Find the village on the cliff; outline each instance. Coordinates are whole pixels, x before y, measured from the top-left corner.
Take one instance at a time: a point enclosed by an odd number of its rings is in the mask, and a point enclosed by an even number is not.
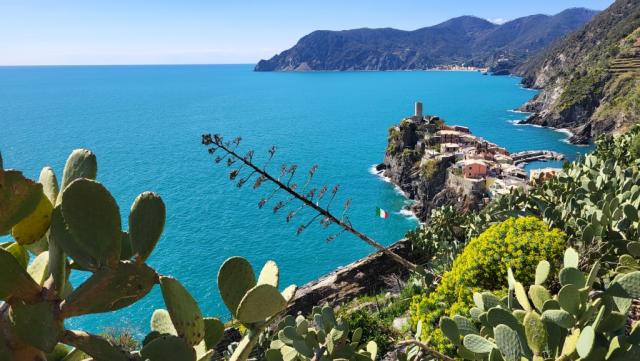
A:
[[[546,168],[532,170],[529,176],[523,168],[527,163],[535,161],[556,160],[565,159],[563,154],[547,150],[527,151],[511,153],[504,148],[471,133],[468,127],[445,124],[443,120],[436,116],[423,116],[423,103],[415,102],[415,115],[403,119],[400,124],[390,130],[390,134],[405,134],[400,129],[408,127],[415,128],[416,140],[408,142],[402,141],[403,146],[412,145],[411,153],[419,157],[418,169],[428,171],[430,163],[440,164],[445,163],[452,165],[447,169],[446,180],[446,187],[457,190],[459,194],[473,196],[483,195],[490,197],[508,193],[515,188],[526,189],[562,170],[558,168]],[[399,149],[400,153],[407,149]]]

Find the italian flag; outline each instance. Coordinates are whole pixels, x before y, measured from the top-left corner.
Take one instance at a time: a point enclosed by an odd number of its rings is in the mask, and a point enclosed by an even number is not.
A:
[[[388,212],[380,208],[376,207],[376,215],[381,218],[385,219],[388,218],[389,215]]]

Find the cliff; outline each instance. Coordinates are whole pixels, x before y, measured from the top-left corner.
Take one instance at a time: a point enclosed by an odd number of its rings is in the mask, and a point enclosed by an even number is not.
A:
[[[522,76],[524,86],[542,89],[540,93],[521,109],[535,113],[525,123],[568,129],[575,134],[570,140],[575,143],[587,143],[601,134],[616,133],[622,132],[640,120],[640,0],[618,0],[607,9],[599,14],[582,28],[556,43],[547,50],[516,69],[516,73]]]
[[[455,187],[449,186],[450,170],[456,162],[456,154],[438,151],[440,144],[436,134],[445,127],[444,123],[440,118],[432,116],[415,116],[402,120],[400,124],[389,129],[388,144],[382,164],[378,165],[377,169],[403,190],[409,198],[415,201],[412,208],[418,218],[423,221],[427,219],[433,208],[445,205],[454,205],[462,211],[479,208],[485,192],[480,189],[465,191]]]
[[[406,31],[389,28],[377,29],[366,28],[341,31],[315,31],[301,38],[295,46],[267,60],[261,60],[255,67],[255,71],[362,70],[394,70],[427,69],[448,65],[463,65],[491,69],[496,72],[507,73],[514,67],[521,64],[528,58],[561,37],[580,27],[591,19],[598,12],[585,9],[569,9],[555,15],[534,15],[516,19],[501,25],[494,24],[486,20],[470,16],[454,18],[440,24],[411,31]]]

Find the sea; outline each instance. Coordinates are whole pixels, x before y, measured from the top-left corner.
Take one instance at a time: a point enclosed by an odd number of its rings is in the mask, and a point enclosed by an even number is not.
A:
[[[254,191],[251,182],[239,189],[230,179],[227,164],[217,164],[201,143],[202,133],[219,133],[229,140],[241,135],[240,152],[254,151],[256,162],[278,175],[282,164],[299,166],[293,182],[302,187],[311,166],[319,166],[307,189],[340,186],[331,210],[342,216],[344,203],[351,200],[346,216],[354,227],[387,246],[418,225],[416,218],[402,209],[409,203],[399,190],[373,172],[372,167],[383,160],[389,128],[413,112],[414,101],[424,102],[424,113],[438,115],[448,123],[468,126],[473,133],[513,151],[545,149],[564,153],[570,161],[593,148],[568,145],[565,133],[538,127],[513,124],[528,115],[512,111],[534,96],[537,92],[522,88],[518,77],[483,75],[477,72],[433,71],[363,72],[253,72],[253,65],[180,65],[172,66],[108,66],[0,67],[0,146],[5,168],[17,168],[35,180],[43,166],[52,166],[60,180],[67,155],[75,148],[87,148],[98,154],[98,180],[107,187],[118,202],[125,230],[131,203],[143,190],[159,193],[168,207],[165,231],[148,263],[160,273],[178,278],[196,298],[206,316],[230,318],[217,290],[216,275],[225,258],[239,255],[250,260],[257,272],[268,259],[278,262],[283,288],[292,283],[301,285],[371,253],[374,249],[351,235],[341,234],[330,242],[327,237],[340,232],[335,226],[325,229],[316,221],[298,236],[297,228],[315,217],[307,208],[287,223],[287,211],[300,206],[293,201],[274,215],[272,208],[278,200],[289,200],[279,192],[262,210],[257,203],[274,189],[267,183]],[[68,319],[66,327],[98,332],[127,330],[138,336],[148,332],[152,310],[165,307],[158,286],[144,299],[120,311]],[[80,273],[72,275],[71,283],[77,287],[88,275]],[[391,217],[384,219],[376,217],[376,206],[388,211]],[[263,164],[271,147],[276,146],[275,156],[268,165]],[[561,162],[537,163],[529,167],[559,166]]]

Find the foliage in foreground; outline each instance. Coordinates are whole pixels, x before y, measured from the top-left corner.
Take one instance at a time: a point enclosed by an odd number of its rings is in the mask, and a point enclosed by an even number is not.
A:
[[[490,292],[475,293],[473,297],[475,305],[470,311],[473,321],[457,313],[453,318],[443,317],[440,321],[440,329],[456,347],[460,357],[471,360],[501,360],[510,361],[533,360],[587,360],[628,361],[640,359],[640,322],[636,321],[630,331],[626,332],[628,313],[634,298],[640,298],[640,271],[623,274],[603,272],[599,262],[594,263],[589,273],[585,274],[579,270],[579,255],[574,249],[570,248],[565,252],[564,266],[557,274],[561,289],[555,294],[545,285],[552,268],[549,262],[541,260],[536,269],[534,283],[526,289],[508,269],[508,295],[501,299]]]
[[[562,251],[566,246],[564,234],[556,229],[549,230],[548,226],[534,217],[511,218],[491,227],[470,242],[454,262],[451,270],[444,274],[435,290],[431,293],[415,297],[411,306],[411,315],[414,326],[422,320],[422,339],[431,338],[431,343],[440,351],[450,350],[451,344],[444,339],[437,327],[438,322],[441,317],[467,312],[474,292],[481,290],[492,290],[500,294],[506,292],[502,280],[506,279],[506,269],[509,267],[513,269],[516,276],[526,282],[532,281],[536,263],[544,259],[550,259],[555,266],[562,257]]]
[[[129,213],[129,231],[122,231],[118,205],[106,188],[96,181],[97,164],[95,155],[88,150],[76,150],[70,156],[65,166],[60,188],[52,168],[43,168],[39,183],[27,179],[19,171],[3,169],[0,157],[0,234],[11,233],[15,241],[0,246],[0,300],[4,301],[0,306],[0,361],[35,360],[78,360],[90,357],[99,361],[151,360],[156,361],[209,360],[214,352],[214,347],[223,336],[224,326],[217,318],[204,318],[195,300],[176,279],[158,274],[145,263],[161,236],[165,221],[165,207],[159,195],[146,192],[136,198]],[[267,262],[257,279],[250,264],[244,258],[232,257],[223,264],[218,275],[218,284],[223,301],[233,315],[248,331],[231,356],[231,360],[246,360],[266,327],[284,311],[295,292],[295,286],[290,286],[281,294],[278,290],[279,271],[275,262]],[[131,305],[146,295],[156,284],[160,286],[167,310],[155,310],[151,323],[152,332],[144,339],[142,350],[130,352],[114,344],[113,340],[84,332],[65,329],[64,319],[88,314],[108,312]],[[75,290],[68,282],[71,271],[91,273],[90,277]],[[36,256],[32,263],[27,249]],[[69,353],[67,345],[75,347]]]
[[[638,166],[640,155],[640,127],[635,127],[625,134],[617,137],[603,137],[597,143],[596,150],[579,161],[566,165],[564,171],[527,192],[516,190],[509,194],[493,200],[480,211],[461,215],[445,208],[434,212],[438,215],[429,226],[420,228],[408,235],[415,247],[428,250],[435,249],[449,259],[453,259],[470,239],[482,233],[485,229],[510,217],[535,216],[551,226],[564,231],[570,244],[579,249],[584,262],[594,261],[604,254],[608,256],[606,262],[615,262],[620,255],[625,254],[628,244],[640,238],[640,170]]]
[[[309,318],[288,316],[281,320],[276,329],[276,337],[271,341],[270,348],[265,354],[266,361],[312,360],[326,360],[335,359],[359,361],[375,360],[378,352],[377,342],[371,341],[365,344],[361,342],[363,338],[363,328],[359,327],[351,331],[347,322],[340,318],[336,318],[333,309],[327,305],[323,307],[315,306]]]

